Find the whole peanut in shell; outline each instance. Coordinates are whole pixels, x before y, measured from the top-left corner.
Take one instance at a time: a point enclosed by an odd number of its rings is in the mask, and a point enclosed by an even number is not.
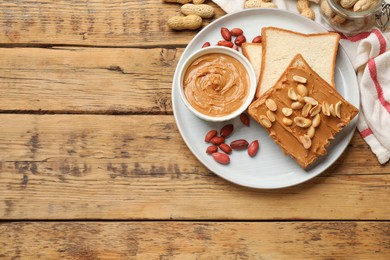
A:
[[[315,14],[313,10],[311,8],[309,0],[298,0],[296,5],[297,7],[297,9],[301,15],[306,17],[312,20],[316,19],[315,18]]]
[[[354,6],[355,4],[358,0],[341,0],[340,3],[340,4],[343,8],[348,9]]]
[[[180,8],[181,12],[185,15],[197,15],[203,18],[210,18],[214,16],[214,9],[212,6],[205,4],[197,4],[199,5],[191,4],[185,4]]]
[[[164,2],[169,3],[173,3],[186,4],[192,2],[192,0],[163,0]]]
[[[199,29],[202,25],[202,19],[200,16],[196,15],[190,15],[186,16],[175,16],[168,19],[167,23],[168,27],[174,30],[194,30]]]
[[[365,11],[369,9],[378,2],[376,1],[378,0],[359,0],[354,4],[353,9],[354,12],[358,12]]]
[[[260,0],[249,0],[245,2],[244,7],[245,8],[277,8],[277,5],[273,3],[269,2],[267,2]]]

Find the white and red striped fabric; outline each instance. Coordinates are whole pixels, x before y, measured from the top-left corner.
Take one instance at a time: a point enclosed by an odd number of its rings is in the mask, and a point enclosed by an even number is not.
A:
[[[362,33],[351,37],[346,37],[342,35],[341,44],[347,52],[354,67],[357,72],[361,98],[361,104],[357,127],[360,134],[370,147],[373,152],[377,157],[379,162],[382,164],[386,163],[390,158],[390,40],[390,33],[382,33],[376,28],[371,31]]]

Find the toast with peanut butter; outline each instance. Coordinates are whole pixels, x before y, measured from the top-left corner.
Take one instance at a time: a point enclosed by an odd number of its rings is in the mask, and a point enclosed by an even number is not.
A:
[[[347,125],[358,113],[358,109],[351,104],[340,95],[337,90],[316,73],[299,53],[287,67],[275,85],[267,91],[258,99],[251,104],[248,109],[250,116],[266,129],[271,137],[280,146],[284,153],[292,157],[304,169],[314,162],[317,158],[326,154],[331,139]]]

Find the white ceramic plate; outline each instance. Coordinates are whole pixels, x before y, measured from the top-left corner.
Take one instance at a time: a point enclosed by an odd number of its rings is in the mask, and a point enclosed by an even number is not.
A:
[[[220,27],[232,28],[237,27],[243,28],[246,37],[249,41],[255,36],[260,34],[261,28],[265,26],[274,26],[305,33],[327,32],[322,26],[306,18],[288,11],[277,9],[248,9],[243,11],[224,16],[210,24],[197,34],[188,45],[179,60],[173,81],[172,96],[173,110],[177,125],[184,140],[191,151],[207,168],[219,176],[227,180],[240,185],[255,188],[271,189],[287,187],[304,182],[320,174],[335,162],[343,152],[352,138],[356,125],[356,118],[336,136],[328,148],[328,154],[320,158],[305,171],[292,159],[284,154],[277,144],[270,138],[265,130],[252,119],[249,127],[244,126],[238,118],[222,123],[213,123],[204,121],[198,118],[191,113],[180,98],[179,94],[178,71],[184,60],[193,52],[201,48],[204,42],[208,41],[213,44],[221,40]],[[260,150],[254,158],[249,157],[246,151],[232,151],[230,165],[221,165],[214,161],[212,157],[205,152],[208,145],[204,141],[205,134],[212,129],[219,129],[227,123],[233,123],[235,127],[234,134],[226,140],[227,144],[236,139],[244,138],[250,142],[255,139],[259,140]],[[335,81],[337,89],[344,98],[357,107],[359,107],[359,91],[354,70],[344,50],[340,45],[337,60],[335,74]]]

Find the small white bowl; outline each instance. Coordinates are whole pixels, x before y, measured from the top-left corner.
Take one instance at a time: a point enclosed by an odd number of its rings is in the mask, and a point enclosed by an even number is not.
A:
[[[179,72],[179,83],[180,81],[179,92],[181,97],[188,109],[198,117],[202,119],[207,121],[218,122],[229,120],[234,118],[238,116],[248,108],[252,101],[254,97],[256,91],[257,85],[257,81],[254,70],[252,66],[246,57],[239,52],[233,49],[227,47],[215,46],[210,46],[201,49],[195,52],[191,55],[185,60],[181,69]],[[211,54],[213,53],[218,53],[228,55],[243,64],[249,76],[249,93],[245,101],[239,108],[228,115],[222,116],[214,116],[206,115],[200,112],[190,105],[186,97],[183,88],[183,78],[186,71],[190,64],[195,60],[204,55]]]

